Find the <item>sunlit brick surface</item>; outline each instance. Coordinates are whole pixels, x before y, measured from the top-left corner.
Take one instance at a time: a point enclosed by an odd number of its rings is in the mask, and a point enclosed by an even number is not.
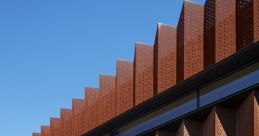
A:
[[[82,134],[86,131],[85,126],[84,122],[85,124],[84,120],[85,122],[84,116],[85,118],[85,108],[83,108],[82,111],[80,111],[79,115],[78,113],[79,119],[79,129],[78,127],[79,134]]]
[[[136,43],[135,53],[134,64],[134,83],[135,99],[135,103],[136,105],[141,103],[146,100],[152,97],[153,95],[153,46],[148,46],[144,44],[140,43]]]
[[[133,86],[133,62],[121,60],[117,60],[116,67],[116,107],[117,115],[128,110],[133,107]]]
[[[99,116],[100,114],[99,123],[100,124],[112,118],[116,115],[116,78],[115,76],[107,75],[100,75],[100,95],[99,93],[100,101],[100,109]]]
[[[60,130],[59,132],[60,124],[60,119],[58,118],[50,118],[50,136],[59,136]]]
[[[50,127],[48,126],[41,126],[41,132],[40,136],[50,136]]]
[[[207,0],[205,4],[205,22],[204,27],[205,31],[204,36],[205,60],[204,62],[206,67],[219,61],[220,61],[225,58],[236,52],[236,0]]]
[[[73,99],[72,102],[72,115],[73,113],[72,120],[72,136],[78,136],[80,135],[79,128],[80,126],[79,121],[84,119],[80,119],[80,114],[84,107],[85,101],[81,99]]]
[[[87,130],[90,130],[98,125],[98,110],[97,101],[99,97],[99,89],[95,88],[91,88],[87,87],[85,89],[86,93],[88,108],[88,113],[87,117],[89,117],[88,124]]]
[[[32,136],[40,136],[40,133],[32,133]]]
[[[60,131],[62,132],[61,135],[64,136],[71,136],[72,134],[72,110],[68,109],[61,109],[60,115],[61,117]]]
[[[176,39],[177,41],[176,32],[176,28],[165,24],[159,24],[157,30],[156,38],[154,48],[154,90],[158,93],[164,91],[170,87],[176,84]]]
[[[203,6],[187,1],[185,1],[183,7],[178,25],[177,36],[177,62],[178,60],[177,69],[178,70],[177,75],[178,81],[181,81],[199,72],[203,69],[203,33],[204,21],[203,23],[204,17],[204,11]]]

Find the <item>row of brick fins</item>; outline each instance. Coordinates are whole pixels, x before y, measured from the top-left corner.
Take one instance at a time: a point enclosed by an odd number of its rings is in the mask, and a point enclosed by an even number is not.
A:
[[[158,130],[152,135],[157,136],[242,136],[258,136],[259,134],[259,92],[257,91],[253,91],[242,103],[241,105],[235,108],[224,107],[220,106],[214,106],[210,113],[208,115],[205,120],[200,120],[188,118],[183,119],[178,127],[175,131],[169,130]]]
[[[164,91],[179,82],[188,78],[201,71],[205,68],[218,62],[233,54],[237,51],[259,40],[259,0],[207,0],[204,6],[188,1],[184,1],[179,21],[177,27],[159,23],[157,29],[154,46],[147,45],[143,43],[136,43],[135,48],[134,61],[117,60],[116,65],[116,76],[106,75],[100,75],[100,88],[85,87],[85,100],[73,99],[72,110],[68,109],[60,109],[60,118],[50,118],[50,127],[46,126],[41,126],[41,134],[33,133],[33,136],[78,136],[90,130],[141,103]],[[184,120],[182,129],[186,129],[186,124],[192,123],[192,121]]]

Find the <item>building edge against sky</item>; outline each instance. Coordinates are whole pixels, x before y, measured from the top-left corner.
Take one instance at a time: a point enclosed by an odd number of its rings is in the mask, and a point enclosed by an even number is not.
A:
[[[233,54],[237,51],[259,40],[259,0],[252,0],[248,1],[244,0],[207,0],[204,6],[187,1],[184,2],[179,22],[177,28],[172,26],[160,23],[158,25],[154,46],[148,45],[141,43],[136,43],[134,62],[122,61],[117,61],[117,76],[104,75],[100,75],[100,88],[85,87],[85,100],[73,99],[73,105],[72,109],[60,109],[60,118],[50,119],[50,126],[41,126],[41,136],[57,135],[56,132],[60,133],[63,136],[79,135],[90,130],[137,105],[164,91],[168,88],[196,74],[205,68],[224,59]],[[213,112],[217,113],[221,109],[216,107]],[[187,120],[182,123],[182,127],[190,122]],[[120,92],[117,89],[121,87],[125,89]],[[34,136],[40,135],[37,133],[33,133]],[[120,67],[128,67],[127,69]],[[124,96],[126,100],[123,100]]]

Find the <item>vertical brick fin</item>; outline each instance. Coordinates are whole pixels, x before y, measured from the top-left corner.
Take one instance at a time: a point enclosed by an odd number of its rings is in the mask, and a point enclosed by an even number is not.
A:
[[[224,135],[234,136],[235,134],[235,110],[222,107],[215,106],[207,118],[203,125],[203,135],[221,136]]]
[[[84,111],[84,132],[87,132],[89,129],[90,116],[90,112],[88,102],[89,97],[88,99],[87,96],[87,90],[86,87],[84,93],[85,91],[85,98],[84,96],[85,102],[85,107],[83,113]]]
[[[154,90],[156,93],[160,93],[164,91],[170,87],[176,84],[176,39],[177,41],[176,32],[176,28],[168,25],[159,23],[157,30],[156,38],[154,46]]]
[[[40,133],[32,133],[32,136],[40,136]]]
[[[64,109],[62,108],[60,112],[61,116],[60,114],[61,119],[60,126],[60,132],[62,136],[71,136],[72,134],[72,110],[70,109]]]
[[[204,48],[203,50],[204,34],[204,28],[203,30],[204,24],[204,10],[203,6],[189,1],[184,1],[183,9],[182,10],[180,20],[178,26],[177,39],[178,37],[177,44],[177,49],[178,56],[177,54],[178,60],[181,62],[177,62],[178,67],[177,69],[179,73],[178,74],[178,81],[181,81],[188,78],[197,73],[203,70],[204,65],[203,54]]]
[[[105,115],[104,121],[110,120],[111,119],[116,116],[116,77],[114,76],[108,75],[104,75],[100,78],[103,78],[103,82],[100,83],[100,88],[101,90],[105,90],[107,93],[104,98],[105,110],[106,110]]]
[[[215,121],[216,123],[215,118],[216,114],[215,112],[215,108],[214,108],[203,123],[203,135],[206,136],[215,136],[215,126],[216,128]]]
[[[153,59],[153,46],[149,46],[141,43],[136,43],[135,51],[134,66],[134,89],[135,97],[135,105],[137,105],[150,98],[153,97],[154,93],[153,88]]]
[[[88,122],[88,126],[87,130],[90,130],[94,128],[98,125],[98,115],[99,117],[98,110],[98,105],[97,103],[99,99],[99,89],[95,88],[86,87],[85,89],[86,93],[86,97],[88,110],[86,117],[87,116],[89,120],[86,122]]]
[[[50,136],[50,127],[48,126],[41,126],[41,136]]]
[[[259,0],[254,0],[254,5],[253,3],[254,9],[253,7],[254,11],[254,42],[255,42],[259,41]]]
[[[157,130],[155,134],[155,136],[176,136],[176,134],[172,132],[165,131]]]
[[[59,130],[60,126],[60,119],[58,118],[50,118],[50,136],[59,136],[60,132]]]
[[[83,108],[85,103],[84,100],[80,99],[72,99],[72,115],[73,113],[72,120],[72,136],[78,136],[80,135],[79,128],[80,127],[79,123],[80,119],[79,120],[79,115],[81,112]]]
[[[227,108],[221,107],[216,106],[216,114],[215,119],[216,127],[215,125],[216,129],[216,136],[223,136],[221,135],[234,136],[235,134],[235,110]]]
[[[253,18],[255,17],[253,13],[253,1],[255,0],[238,0],[237,5],[237,24],[236,28],[237,32],[237,50],[239,50],[245,47],[254,42],[254,23]]]
[[[253,91],[240,106],[237,110],[236,117],[236,135],[239,136],[257,136],[259,135],[258,131],[259,115],[259,110],[258,101],[259,97],[258,95],[258,91]]]
[[[180,126],[176,133],[176,136],[201,136],[202,134],[202,122],[193,120],[186,119],[182,119],[184,120],[182,121]]]
[[[115,76],[107,75],[100,75],[100,96],[102,100],[101,105],[102,107],[100,108],[102,113],[100,115],[104,114],[103,115],[101,119],[100,117],[100,124],[116,116],[116,78]]]
[[[205,68],[215,63],[215,0],[206,0],[204,10],[204,66]]]
[[[215,62],[218,62],[231,55],[235,53],[236,51],[236,0],[216,0],[216,4],[215,11],[216,12],[215,17],[216,22],[214,23],[216,24],[215,27],[215,52],[216,50],[215,57]]]
[[[116,65],[116,107],[117,115],[118,115],[128,110],[133,107],[133,68],[133,63],[129,61],[121,60],[117,60]]]

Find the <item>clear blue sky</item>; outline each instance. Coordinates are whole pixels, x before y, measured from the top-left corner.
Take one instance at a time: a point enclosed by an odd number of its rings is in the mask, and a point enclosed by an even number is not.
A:
[[[0,108],[0,136],[30,136],[33,131],[40,131],[40,124],[49,124],[49,116],[58,117],[60,107],[71,108],[71,98],[83,98],[84,94],[84,87],[89,86],[98,87],[99,74],[115,74],[115,61],[119,58],[132,60],[134,52],[134,43],[138,41],[152,44],[154,40],[157,22],[159,22],[175,25],[177,24],[182,4],[182,0],[92,0],[0,0]],[[193,0],[202,4],[205,0]]]

